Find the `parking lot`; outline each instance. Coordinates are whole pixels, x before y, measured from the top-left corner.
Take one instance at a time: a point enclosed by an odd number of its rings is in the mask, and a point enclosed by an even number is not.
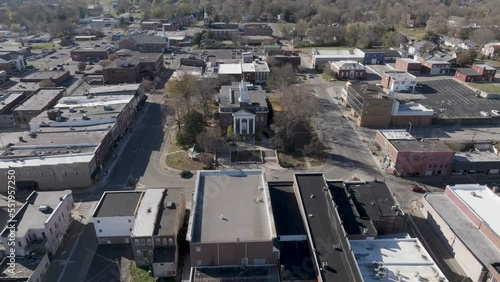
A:
[[[438,117],[446,119],[447,118],[454,119],[459,118],[463,119],[472,118],[490,118],[483,113],[490,115],[492,110],[500,110],[500,100],[476,97],[475,92],[452,79],[443,79],[430,81],[419,82],[416,89],[415,94],[422,94],[426,99],[417,101],[427,107],[431,108],[437,113]]]

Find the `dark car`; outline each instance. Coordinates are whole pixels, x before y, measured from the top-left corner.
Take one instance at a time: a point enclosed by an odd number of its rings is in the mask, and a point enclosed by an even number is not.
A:
[[[180,172],[180,176],[183,178],[188,178],[192,176],[193,175],[191,171],[187,170],[184,170]]]
[[[415,192],[420,193],[424,191],[424,188],[422,186],[418,185],[413,185],[410,187],[411,191]]]

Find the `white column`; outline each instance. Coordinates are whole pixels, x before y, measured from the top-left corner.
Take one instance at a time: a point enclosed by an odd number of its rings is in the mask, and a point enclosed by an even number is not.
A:
[[[233,132],[236,133],[237,133],[236,130],[236,117],[233,116]]]
[[[253,124],[253,130],[252,134],[255,134],[256,131],[255,126],[255,116],[252,120]]]

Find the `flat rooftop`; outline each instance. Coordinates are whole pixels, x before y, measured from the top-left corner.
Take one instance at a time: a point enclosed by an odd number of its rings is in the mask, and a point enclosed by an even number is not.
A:
[[[381,278],[375,276],[376,271],[374,269],[378,266],[373,263],[379,261],[386,269],[387,278],[383,279],[387,281],[418,281],[414,276],[416,270],[424,281],[448,281],[437,265],[418,239],[414,238],[405,238],[403,239],[387,239],[365,240],[349,240],[361,273],[365,282],[376,282],[381,281]],[[398,276],[402,278],[402,280],[398,280]]]
[[[14,109],[14,111],[41,111],[45,109],[51,102],[55,100],[57,96],[62,95],[61,93],[66,90],[63,88],[58,88],[48,89],[42,88],[31,96],[25,100]]]
[[[273,214],[275,221],[276,231],[278,236],[301,235],[306,235],[306,233],[295,194],[293,188],[293,182],[268,182]]]
[[[328,264],[324,271],[320,271],[317,275],[321,275],[323,281],[361,281],[361,277],[357,268],[353,253],[350,252],[347,240],[343,235],[344,232],[340,220],[340,218],[334,207],[331,195],[327,187],[323,174],[312,173],[306,174],[295,174],[295,178],[300,196],[300,203],[306,216],[306,223],[310,233],[310,240],[316,252],[313,256],[313,260],[318,267],[322,267],[323,263]]]
[[[152,236],[154,230],[157,217],[160,209],[160,205],[163,201],[166,190],[162,188],[156,189],[147,189],[144,194],[139,204],[131,236],[138,237]]]
[[[21,93],[6,93],[0,96],[0,112],[6,107],[11,106],[11,104],[15,102],[17,99],[21,99],[20,97],[24,95]]]
[[[416,140],[394,140],[390,141],[393,146],[400,152],[455,152],[447,146],[443,141],[435,139],[421,139],[420,141],[415,139]]]
[[[240,86],[240,82],[233,82],[231,86],[227,85],[221,86],[220,92],[218,97],[219,101],[220,108],[240,108],[240,104],[239,100],[241,93]],[[261,112],[269,111],[266,100],[266,94],[260,85],[253,85],[247,84],[247,90],[248,96],[250,100],[251,106],[259,108]]]
[[[500,156],[496,155],[493,153],[489,151],[473,151],[471,152],[459,152],[455,153],[454,160],[456,162],[467,163],[465,162],[471,163],[475,163],[492,162],[497,163],[495,162],[500,162]]]
[[[195,192],[193,202],[193,210],[190,220],[188,232],[188,241],[206,243],[221,242],[270,241],[275,237],[274,222],[268,189],[263,170],[226,170],[224,171],[198,171]]]
[[[237,75],[242,74],[242,68],[241,64],[219,64],[219,74]]]
[[[21,82],[28,82],[35,81],[50,80],[54,79],[55,80],[67,75],[69,75],[69,71],[38,71],[20,79]]]
[[[468,76],[480,76],[481,74],[475,70],[471,68],[457,68],[456,71]]]
[[[344,56],[355,55],[355,53],[354,51],[350,49],[338,50],[329,50],[313,49],[313,54],[314,52],[316,56]]]
[[[94,154],[85,154],[77,153],[79,154],[67,155],[50,156],[40,157],[31,157],[19,159],[19,157],[15,158],[5,159],[0,160],[0,168],[4,169],[20,167],[32,167],[45,166],[60,165],[69,164],[82,163],[89,164],[92,159],[94,158]]]
[[[396,60],[401,61],[403,61],[409,63],[419,64],[421,63],[413,59],[409,58],[399,58]]]
[[[93,87],[87,90],[88,95],[89,94],[96,95],[100,94],[111,95],[115,94],[117,92],[125,92],[136,91],[140,88],[140,84],[124,84],[122,85],[115,85],[105,86]]]
[[[361,234],[374,236],[377,235],[377,231],[374,225],[369,216],[365,212],[359,213],[353,201],[349,198],[348,193],[343,184],[343,182],[328,182],[329,189],[338,208],[337,209],[344,229],[348,235],[361,235]]]
[[[131,52],[130,62],[130,66],[122,67],[117,65],[117,60],[112,61],[109,65],[108,65],[103,69],[116,68],[130,68],[135,66],[141,63],[152,63],[156,62],[159,58],[163,58],[163,53],[148,53],[134,52],[135,51]],[[120,56],[119,54],[116,55]]]
[[[96,96],[91,98],[88,96],[70,96],[61,98],[58,103],[54,108],[76,108],[95,107],[109,105],[111,106],[117,104],[125,104],[130,102],[134,97],[133,95],[109,95],[107,96]]]
[[[155,228],[153,232],[153,235],[165,236],[170,235],[174,235],[178,211],[179,202],[181,199],[182,189],[167,189],[167,193],[166,197],[164,197],[160,207],[156,221]],[[181,218],[184,219],[184,217]]]
[[[8,89],[8,91],[17,92],[34,92],[41,88],[39,84],[40,83],[26,83],[20,82],[13,86]]]
[[[407,80],[412,81],[416,81],[416,77],[413,75],[407,72],[399,71],[395,71],[395,70],[393,71],[385,71],[384,73],[389,76],[396,80],[401,81],[405,81]]]
[[[483,64],[485,63],[481,64],[474,64],[480,67],[485,68],[487,70],[495,70],[497,69],[487,64]]]
[[[484,111],[488,112],[500,109],[500,100],[477,98],[474,91],[458,82],[453,79],[440,79],[442,80],[423,81],[418,84],[415,90],[415,94],[421,94],[422,99],[418,98],[418,102],[430,109],[434,110],[435,116],[442,119],[488,119],[491,118],[482,116],[480,112]]]
[[[351,88],[360,96],[364,99],[388,99],[387,93],[380,87],[374,84],[350,84],[349,88]]]
[[[72,194],[72,190],[65,190],[61,191],[53,191],[33,192],[27,199],[24,208],[19,210],[15,218],[18,222],[16,233],[17,236],[21,237],[25,237],[27,233],[30,229],[44,229],[46,221],[48,220],[61,201],[61,198],[64,198]],[[49,207],[48,212],[43,212],[38,209],[42,205],[48,205]]]
[[[141,199],[144,192],[140,191],[121,191],[119,192],[105,192],[101,198],[93,214],[93,217],[104,217],[127,216],[135,216]]]
[[[248,266],[246,272],[242,273],[241,267],[216,267],[198,268],[194,268],[193,275],[189,281],[196,282],[209,282],[232,281],[258,281],[275,282],[279,282],[280,280],[278,269],[276,266]]]
[[[500,251],[474,224],[444,193],[428,193],[424,195],[424,200],[427,201],[453,231],[456,235],[466,246],[472,254],[486,266],[500,261]]]
[[[500,214],[500,200],[499,196],[492,192],[492,191],[487,185],[471,184],[458,184],[460,185],[448,186],[445,188],[453,192],[459,199],[485,223],[498,235],[500,235],[500,220],[497,218]]]
[[[346,190],[350,195],[353,202],[360,216],[371,218],[378,218],[384,216],[398,216],[398,212],[392,210],[392,206],[396,205],[395,199],[386,184],[382,182],[368,182],[364,184],[353,182],[351,182],[356,184],[349,184],[350,182],[346,181],[344,183]]]
[[[394,130],[379,130],[380,133],[388,140],[414,140],[415,138],[405,129],[396,129]]]

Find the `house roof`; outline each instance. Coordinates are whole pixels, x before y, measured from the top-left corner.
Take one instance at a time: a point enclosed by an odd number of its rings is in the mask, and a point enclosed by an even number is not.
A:
[[[332,64],[334,64],[338,69],[343,70],[365,70],[365,66],[364,66],[360,63],[358,61],[352,60],[344,60],[340,61],[333,61]]]
[[[19,53],[14,51],[0,51],[0,59],[2,59],[6,61],[10,61],[18,59],[20,59],[18,58],[23,56]]]

